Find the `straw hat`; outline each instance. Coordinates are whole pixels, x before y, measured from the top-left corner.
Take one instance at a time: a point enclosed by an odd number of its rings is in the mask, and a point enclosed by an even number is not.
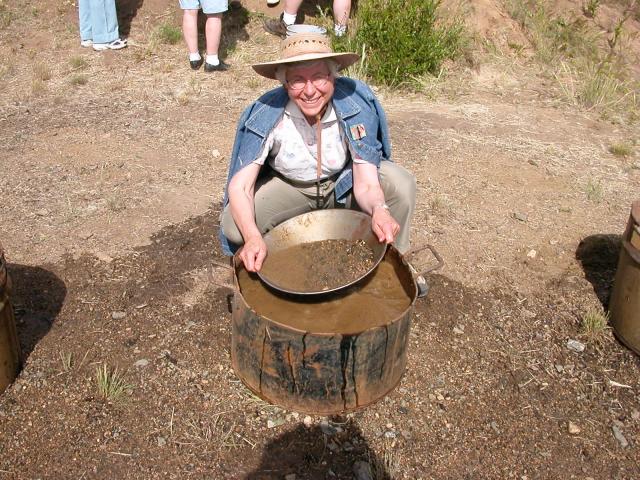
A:
[[[260,75],[272,79],[276,79],[275,73],[279,65],[288,64],[296,62],[324,59],[331,59],[338,64],[338,69],[341,70],[356,62],[359,58],[358,54],[348,52],[338,53],[332,51],[328,37],[320,33],[295,33],[282,40],[280,59],[275,61],[255,64],[251,67]]]

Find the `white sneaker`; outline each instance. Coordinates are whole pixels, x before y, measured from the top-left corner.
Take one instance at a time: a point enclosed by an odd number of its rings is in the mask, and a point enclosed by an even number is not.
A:
[[[86,40],[81,40],[80,44],[81,46],[82,47],[86,47],[84,48],[90,47],[93,45],[93,41],[90,39]]]
[[[109,43],[93,43],[93,49],[97,51],[112,50],[118,50],[127,47],[127,41],[119,38]]]
[[[267,0],[267,5],[270,6],[274,6],[278,4],[280,0]]]

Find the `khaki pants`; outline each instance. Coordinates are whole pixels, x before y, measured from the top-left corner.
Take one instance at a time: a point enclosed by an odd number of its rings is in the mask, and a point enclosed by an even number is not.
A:
[[[256,224],[263,235],[279,224],[295,216],[317,209],[316,186],[294,185],[277,176],[267,176],[257,179],[254,196]],[[392,216],[400,224],[400,231],[393,243],[400,253],[406,252],[409,247],[411,221],[415,207],[416,187],[415,177],[402,167],[390,161],[382,161],[378,170],[381,186]],[[321,183],[320,193],[321,197],[321,208],[348,208],[360,211],[352,193],[348,195],[345,205],[336,202],[334,192],[334,180],[328,180]],[[224,233],[231,243],[242,246],[244,241],[232,217],[228,204],[221,215],[221,225]]]

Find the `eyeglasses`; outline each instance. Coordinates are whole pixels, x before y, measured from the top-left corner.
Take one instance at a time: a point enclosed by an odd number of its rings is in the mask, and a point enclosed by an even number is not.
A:
[[[300,77],[296,77],[291,80],[287,80],[287,84],[291,90],[296,91],[300,91],[304,89],[309,81],[310,81],[315,88],[321,88],[325,86],[328,82],[329,78],[331,74],[330,73],[326,74],[314,75],[311,79],[307,79]]]

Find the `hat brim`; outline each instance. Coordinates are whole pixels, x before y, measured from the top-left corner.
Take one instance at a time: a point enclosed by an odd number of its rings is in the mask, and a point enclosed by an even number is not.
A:
[[[345,52],[339,53],[331,52],[329,53],[311,53],[299,55],[275,61],[255,64],[251,66],[258,74],[264,77],[272,79],[276,79],[275,73],[279,65],[289,64],[298,62],[325,59],[333,59],[338,65],[339,70],[346,68],[359,60],[359,55],[355,53]]]

